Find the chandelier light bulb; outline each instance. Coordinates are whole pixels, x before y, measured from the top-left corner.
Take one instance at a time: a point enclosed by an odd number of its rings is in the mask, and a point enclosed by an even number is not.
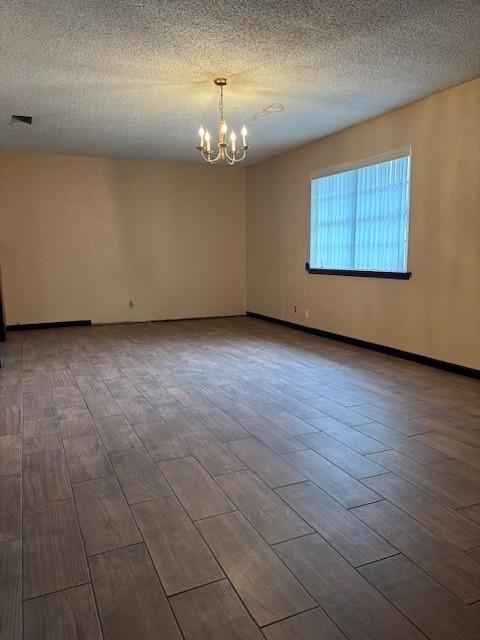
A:
[[[221,132],[224,134],[226,134],[228,129],[227,125],[224,121],[224,123],[222,123],[221,128]]]
[[[236,151],[236,135],[234,131],[232,130],[230,135],[231,145],[231,149],[232,153],[235,153]]]
[[[245,125],[244,124],[241,130],[242,140],[243,147],[245,151],[247,148],[246,138],[247,134],[247,130]]]

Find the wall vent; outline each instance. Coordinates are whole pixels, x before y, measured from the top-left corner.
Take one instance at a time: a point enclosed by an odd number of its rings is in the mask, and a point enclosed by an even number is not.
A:
[[[26,124],[31,125],[32,123],[32,116],[20,115],[12,115],[11,118],[11,122],[14,123]]]

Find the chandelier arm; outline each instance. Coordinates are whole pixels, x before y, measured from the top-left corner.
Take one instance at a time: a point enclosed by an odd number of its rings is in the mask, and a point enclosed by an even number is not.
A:
[[[216,157],[212,158],[211,153],[206,152],[203,148],[202,151],[202,156],[204,160],[211,164],[215,164],[220,158],[220,153],[217,154]]]
[[[232,164],[235,163],[242,161],[246,157],[246,153],[245,149],[241,149],[243,150],[243,152],[241,156],[238,155],[239,151],[240,150],[236,150],[229,153],[227,149],[227,154],[231,160],[233,160]]]
[[[243,152],[241,156],[238,156],[238,151],[233,152],[233,153],[228,150],[228,147],[220,147],[215,157],[212,157],[211,153],[212,152],[208,153],[205,148],[200,148],[202,158],[206,161],[211,164],[215,164],[223,159],[230,165],[243,161],[246,157],[247,153],[245,148],[242,149]]]
[[[221,159],[222,155],[221,149],[219,149],[217,154],[213,159],[211,153],[206,155],[202,153],[204,160],[205,160],[211,164],[215,164],[216,163]]]
[[[225,155],[227,159],[232,161],[232,159],[234,163],[236,161],[236,157],[235,152],[231,153],[232,152],[229,152],[228,148],[229,147],[225,148]]]

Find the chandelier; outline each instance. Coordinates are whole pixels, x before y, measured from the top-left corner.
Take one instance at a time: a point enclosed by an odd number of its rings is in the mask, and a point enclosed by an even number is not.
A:
[[[212,142],[211,137],[208,131],[204,130],[203,126],[199,128],[200,144],[195,148],[200,151],[204,160],[211,164],[222,161],[230,165],[232,165],[245,159],[248,147],[246,140],[247,132],[245,125],[241,129],[242,142],[241,146],[237,148],[237,137],[233,129],[228,137],[228,128],[224,118],[223,89],[227,84],[227,78],[216,78],[213,83],[220,88],[219,111],[219,130],[217,147],[218,151],[212,155]]]

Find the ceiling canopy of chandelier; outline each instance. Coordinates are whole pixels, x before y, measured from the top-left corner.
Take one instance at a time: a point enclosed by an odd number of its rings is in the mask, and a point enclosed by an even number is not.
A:
[[[233,129],[228,136],[228,128],[224,118],[223,89],[227,84],[227,78],[216,78],[213,83],[220,88],[219,111],[219,129],[217,147],[217,151],[212,154],[212,140],[208,131],[201,127],[199,131],[200,143],[196,148],[200,151],[204,160],[211,164],[222,162],[232,165],[245,159],[247,154],[248,146],[246,140],[247,130],[244,124],[241,130],[242,144],[237,148],[237,137]]]

